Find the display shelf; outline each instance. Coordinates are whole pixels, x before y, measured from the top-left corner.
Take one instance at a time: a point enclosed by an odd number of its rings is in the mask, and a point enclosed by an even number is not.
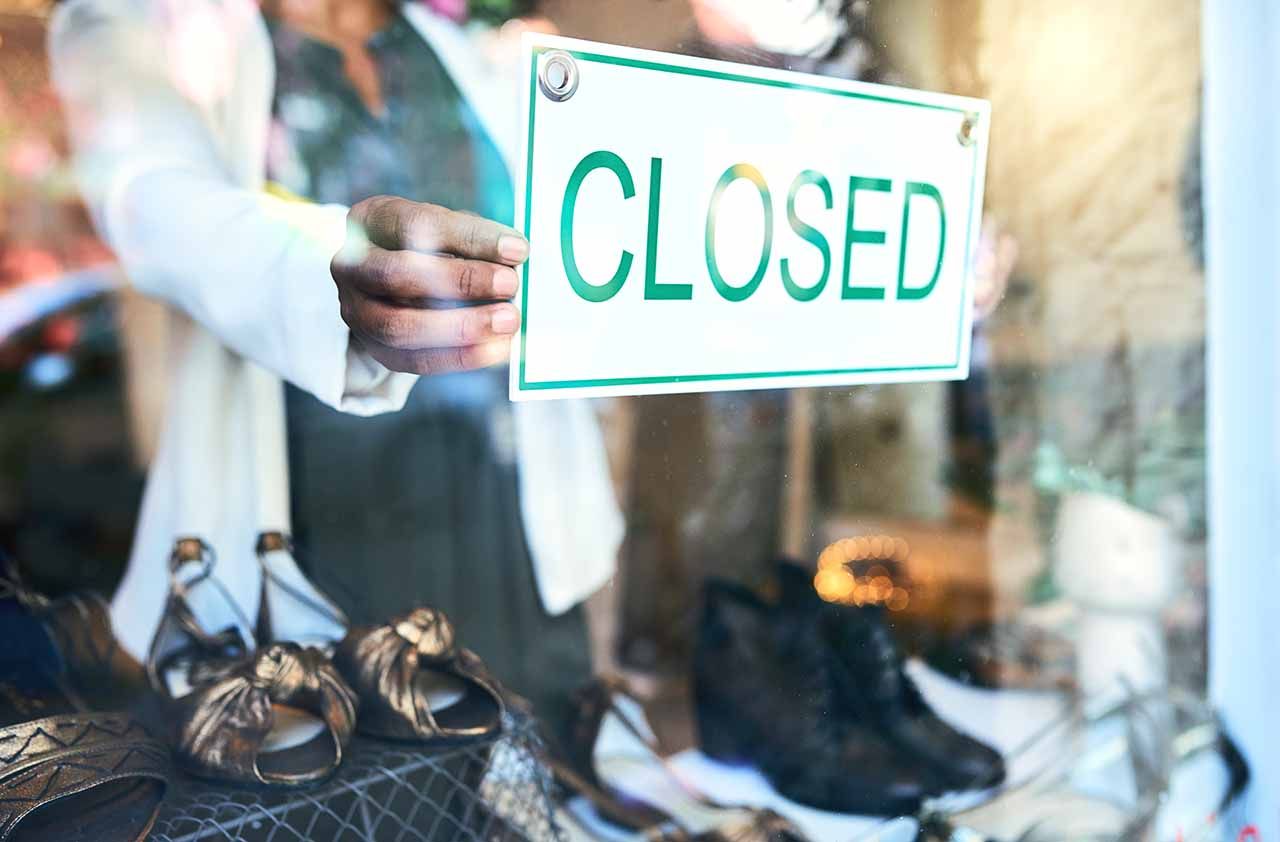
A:
[[[537,738],[532,720],[512,719],[501,737],[427,752],[414,745],[355,738],[338,773],[325,783],[292,791],[217,785],[179,775],[169,793],[150,838],[155,842],[403,842],[554,842],[561,838],[553,820],[549,775],[536,758]]]

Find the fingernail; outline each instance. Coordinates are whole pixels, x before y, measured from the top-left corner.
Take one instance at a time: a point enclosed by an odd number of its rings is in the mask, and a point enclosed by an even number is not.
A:
[[[494,333],[504,335],[514,333],[518,324],[518,316],[514,308],[507,307],[503,307],[495,311],[491,319],[491,326]]]
[[[499,255],[502,259],[510,262],[519,263],[527,259],[529,252],[528,242],[523,237],[512,235],[505,235],[500,237],[498,244]]]
[[[493,289],[495,297],[506,298],[511,298],[515,293],[518,286],[518,275],[514,269],[503,267],[495,272],[493,283]]]

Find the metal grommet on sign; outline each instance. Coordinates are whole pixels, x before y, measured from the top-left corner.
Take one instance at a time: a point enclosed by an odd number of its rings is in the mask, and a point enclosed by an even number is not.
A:
[[[975,138],[974,134],[979,120],[979,114],[975,112],[967,112],[964,117],[957,134],[957,138],[960,144],[966,147],[971,146],[975,143]]]
[[[538,75],[539,86],[544,95],[553,101],[562,102],[573,96],[579,85],[579,74],[576,62],[570,54],[562,50],[552,50],[543,55]]]

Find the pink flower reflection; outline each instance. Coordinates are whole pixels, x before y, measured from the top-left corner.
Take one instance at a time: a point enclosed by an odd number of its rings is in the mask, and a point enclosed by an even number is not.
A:
[[[19,139],[10,145],[5,156],[5,167],[10,174],[22,180],[37,181],[48,175],[57,164],[57,155],[51,144],[44,137],[28,136]]]
[[[0,251],[0,288],[35,281],[49,282],[56,279],[61,270],[61,264],[57,257],[47,250],[29,245],[13,245]]]
[[[425,0],[426,5],[439,14],[458,22],[464,22],[467,18],[467,0]]]

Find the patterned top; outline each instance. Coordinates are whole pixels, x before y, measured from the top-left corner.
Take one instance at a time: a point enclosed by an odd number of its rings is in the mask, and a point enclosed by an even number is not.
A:
[[[376,65],[385,105],[382,114],[371,114],[346,75],[340,51],[269,18],[277,69],[274,124],[269,149],[268,171],[270,178],[295,194],[317,202],[351,204],[373,195],[388,194],[469,211],[510,225],[514,214],[514,198],[509,174],[495,145],[483,130],[439,59],[403,16],[395,12],[388,25],[369,40],[368,47]]]

